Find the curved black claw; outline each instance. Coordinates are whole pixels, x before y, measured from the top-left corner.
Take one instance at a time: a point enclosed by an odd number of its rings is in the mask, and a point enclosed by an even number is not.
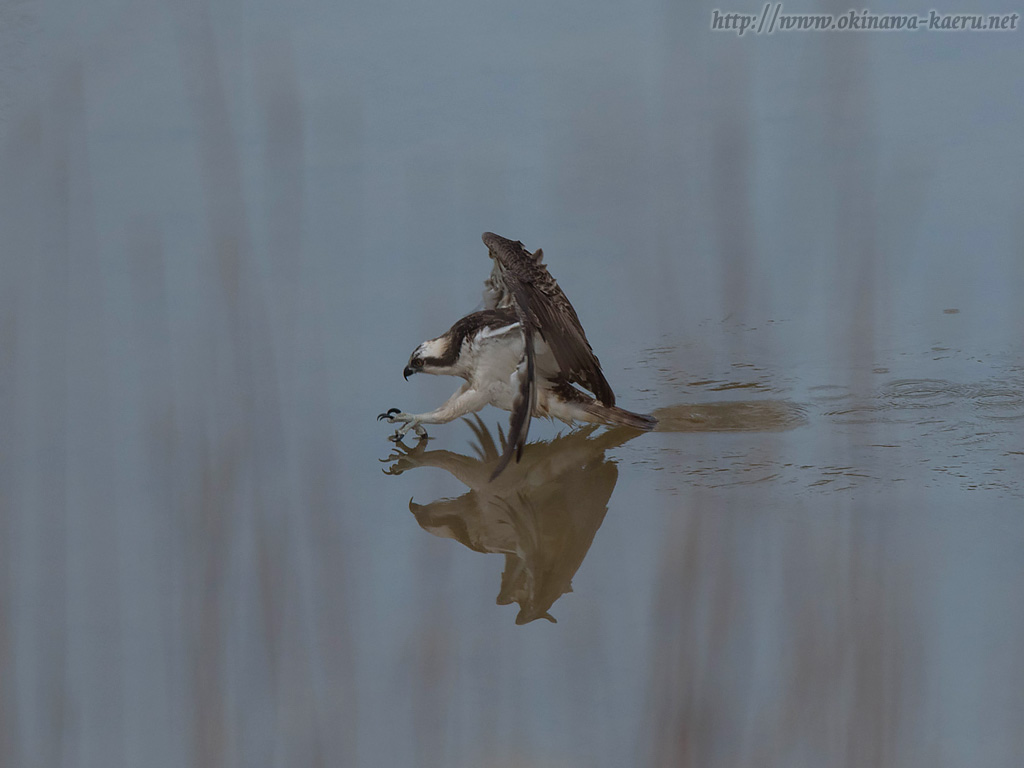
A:
[[[392,415],[402,411],[398,408],[391,408],[384,413],[379,414],[377,417],[377,421],[385,420],[389,420]]]

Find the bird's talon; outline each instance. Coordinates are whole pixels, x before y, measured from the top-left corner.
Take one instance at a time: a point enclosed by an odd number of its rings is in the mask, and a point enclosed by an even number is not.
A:
[[[391,423],[394,423],[393,415],[401,412],[400,408],[390,408],[384,413],[379,414],[377,417],[377,421],[386,420]]]

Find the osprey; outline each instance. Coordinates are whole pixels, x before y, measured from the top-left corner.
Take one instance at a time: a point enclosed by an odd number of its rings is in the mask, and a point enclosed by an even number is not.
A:
[[[494,263],[490,277],[485,282],[483,309],[459,319],[445,334],[418,345],[403,372],[405,379],[416,372],[460,376],[466,381],[448,401],[432,412],[411,415],[393,407],[376,418],[401,425],[394,438],[399,439],[412,428],[421,437],[427,436],[423,424],[446,423],[489,404],[511,412],[507,447],[492,476],[492,480],[508,465],[513,455],[520,458],[532,416],[556,418],[570,425],[577,421],[652,430],[657,419],[616,407],[615,396],[604,375],[572,305],[542,262],[543,250],[530,253],[519,243],[488,232],[481,236]]]

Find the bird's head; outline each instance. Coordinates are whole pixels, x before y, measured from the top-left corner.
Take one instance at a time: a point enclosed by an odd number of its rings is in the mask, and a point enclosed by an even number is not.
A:
[[[406,366],[403,371],[403,375],[406,380],[412,375],[416,373],[447,374],[451,372],[451,362],[446,360],[448,355],[450,340],[446,335],[438,338],[426,341],[420,344],[412,354]]]

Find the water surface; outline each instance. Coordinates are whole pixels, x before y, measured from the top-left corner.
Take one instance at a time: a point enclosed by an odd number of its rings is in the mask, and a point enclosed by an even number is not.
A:
[[[1020,765],[1024,760],[1024,611],[1024,441],[1024,239],[1021,228],[1024,73],[1019,33],[744,36],[710,32],[710,7],[661,4],[404,5],[102,2],[88,5],[10,3],[0,8],[0,758],[2,766],[711,766]],[[389,407],[432,410],[459,382],[400,374],[410,351],[476,305],[489,264],[478,235],[487,229],[540,248],[578,312],[623,407],[659,415],[659,431],[567,430],[535,421],[522,462],[487,484],[506,414],[433,428],[428,443],[395,445],[375,415]]]

